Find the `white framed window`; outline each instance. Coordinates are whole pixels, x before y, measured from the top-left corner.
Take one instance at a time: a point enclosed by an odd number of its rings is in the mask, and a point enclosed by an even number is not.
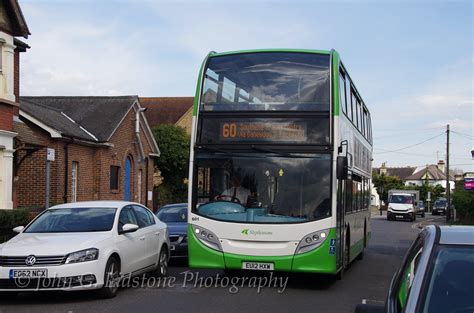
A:
[[[73,202],[77,202],[77,196],[78,176],[78,162],[74,161],[72,162],[71,181],[71,196],[72,194],[71,201]]]

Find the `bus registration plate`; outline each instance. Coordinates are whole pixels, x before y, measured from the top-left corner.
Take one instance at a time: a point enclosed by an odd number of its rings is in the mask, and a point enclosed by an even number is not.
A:
[[[243,269],[252,270],[262,270],[273,271],[274,269],[274,264],[272,263],[268,263],[250,262],[243,262],[242,267]]]

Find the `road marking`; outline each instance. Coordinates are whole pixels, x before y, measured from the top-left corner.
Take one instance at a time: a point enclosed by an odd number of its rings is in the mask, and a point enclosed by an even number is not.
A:
[[[383,304],[385,303],[384,301],[376,300],[366,299],[362,299],[362,304],[367,304],[368,302],[373,303],[379,303]]]
[[[427,223],[441,219],[437,217],[436,218],[432,218],[427,220],[418,222],[419,223],[412,224],[412,229],[417,229],[415,228],[421,229],[426,225],[422,225],[422,224]]]

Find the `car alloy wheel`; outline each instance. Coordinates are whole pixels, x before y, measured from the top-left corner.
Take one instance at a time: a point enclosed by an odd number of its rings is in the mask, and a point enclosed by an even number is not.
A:
[[[120,270],[118,261],[113,257],[108,260],[105,268],[104,279],[104,286],[100,289],[100,293],[101,297],[106,298],[111,298],[116,296],[118,289],[120,274]]]
[[[166,248],[162,248],[160,252],[158,266],[158,272],[159,276],[163,277],[166,276],[168,268],[168,253]]]

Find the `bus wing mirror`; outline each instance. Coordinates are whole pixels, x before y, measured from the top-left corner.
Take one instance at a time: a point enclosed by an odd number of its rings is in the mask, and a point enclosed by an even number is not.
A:
[[[337,170],[336,168],[337,179],[343,180],[348,178],[348,158],[345,156],[338,156],[337,159]]]

